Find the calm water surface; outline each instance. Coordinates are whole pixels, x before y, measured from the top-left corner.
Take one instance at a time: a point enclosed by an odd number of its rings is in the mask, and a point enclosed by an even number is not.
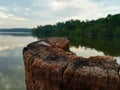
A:
[[[24,37],[26,36],[16,36],[4,35],[0,35],[0,90],[25,90],[24,74],[24,66],[23,62],[22,51],[23,47],[27,45],[29,43],[33,41],[37,40],[37,39],[30,36]]]
[[[5,35],[0,35],[0,90],[25,90],[25,84],[24,80],[25,82],[24,75],[24,66],[22,53],[23,47],[24,47],[29,43],[37,40],[38,39],[31,36],[21,36],[23,35],[19,36]],[[87,57],[95,55],[103,55],[105,54],[101,51],[98,51],[95,49],[88,48],[83,46],[81,48],[80,44],[79,47],[75,48],[77,47],[71,46],[71,51],[75,52],[77,55]],[[120,63],[119,60],[120,62],[120,57],[118,56],[114,58],[117,58],[119,63]]]

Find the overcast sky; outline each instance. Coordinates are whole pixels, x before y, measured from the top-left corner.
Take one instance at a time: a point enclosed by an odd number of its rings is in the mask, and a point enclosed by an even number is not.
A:
[[[116,14],[120,13],[120,0],[0,0],[0,28],[8,28],[29,27],[36,27],[37,25],[54,24],[54,23],[63,21],[71,19],[77,19],[84,20],[89,19],[87,20],[96,19],[102,17],[106,17],[108,13],[109,14]]]

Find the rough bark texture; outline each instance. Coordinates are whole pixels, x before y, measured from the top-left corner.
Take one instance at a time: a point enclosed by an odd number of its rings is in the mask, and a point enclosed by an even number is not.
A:
[[[27,90],[120,90],[120,79],[119,70],[120,66],[116,63],[116,60],[109,56],[98,56],[87,58],[79,57],[77,56],[73,53],[69,51],[69,40],[68,40],[65,38],[57,38],[53,37],[55,38],[46,38],[46,39],[31,43],[26,47],[25,47],[23,51],[25,68],[26,86]]]

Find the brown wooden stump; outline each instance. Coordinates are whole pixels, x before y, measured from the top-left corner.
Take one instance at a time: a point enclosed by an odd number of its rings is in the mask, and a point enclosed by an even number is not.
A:
[[[69,51],[69,40],[68,40],[65,38],[59,38],[56,37],[52,38],[47,38],[30,44],[26,47],[24,48],[23,52],[25,68],[25,75],[26,89],[29,90],[120,90],[120,77],[119,72],[120,64],[119,66],[116,62],[116,60],[109,56],[98,56],[87,58],[79,57]]]

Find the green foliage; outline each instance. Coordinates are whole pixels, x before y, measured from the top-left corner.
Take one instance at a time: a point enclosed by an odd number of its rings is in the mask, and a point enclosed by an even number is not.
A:
[[[68,37],[73,36],[73,35],[78,37],[82,36],[89,37],[96,37],[105,36],[116,37],[120,36],[120,14],[112,15],[109,14],[106,18],[102,18],[95,20],[87,21],[89,20],[84,21],[76,20],[71,20],[64,22],[59,22],[54,25],[37,26],[37,28],[34,28],[32,31],[33,36],[35,36],[39,38],[45,37],[58,36],[64,36]]]
[[[113,33],[114,35],[114,37],[120,37],[120,26],[118,27],[117,27]]]

